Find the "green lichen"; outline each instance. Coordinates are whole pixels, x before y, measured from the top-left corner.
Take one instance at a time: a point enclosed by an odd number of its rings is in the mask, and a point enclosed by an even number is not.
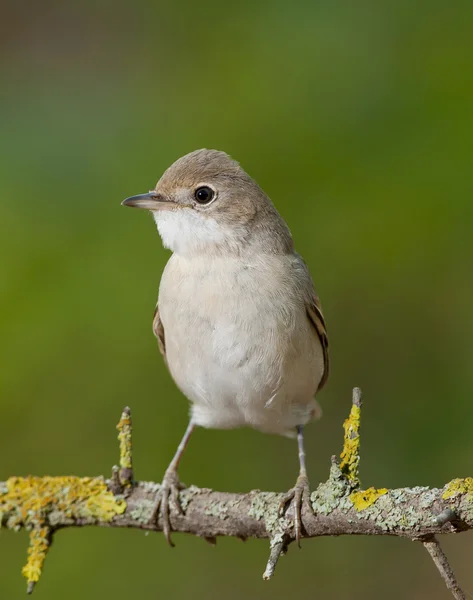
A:
[[[388,532],[418,529],[423,525],[427,526],[431,525],[432,515],[424,509],[418,509],[407,504],[415,494],[414,489],[394,490],[389,491],[384,489],[378,490],[372,489],[350,494],[350,501],[355,500],[352,505],[357,511],[358,518],[372,521],[384,531]],[[433,502],[433,496],[426,487],[426,491],[422,495],[426,494],[426,498],[421,500],[426,504]],[[369,491],[365,498],[361,497]]]
[[[156,506],[156,502],[145,498],[140,501],[139,505],[134,507],[130,512],[130,516],[134,519],[138,521],[143,524],[148,524],[151,520]]]
[[[180,492],[179,499],[182,510],[185,512],[189,504],[195,496],[199,495],[202,491],[197,487],[192,485]]]
[[[366,490],[355,491],[350,494],[350,499],[353,505],[357,511],[362,511],[366,509],[376,502],[379,497],[388,493],[388,490],[385,488],[376,489],[373,487],[371,487]]]
[[[329,480],[327,482],[319,484],[318,488],[312,493],[310,498],[313,510],[315,514],[330,514],[334,509],[339,508],[347,488],[335,486],[333,481]]]
[[[399,521],[399,525],[400,529],[418,529],[422,518],[420,514],[416,511],[414,507],[410,506],[404,508],[404,510],[402,515]]]
[[[208,516],[217,517],[223,520],[227,518],[228,508],[225,502],[221,501],[222,502],[214,502],[204,508],[204,514]]]
[[[283,534],[291,524],[285,517],[279,517],[279,511],[281,499],[281,495],[273,492],[258,492],[253,496],[251,505],[249,510],[248,515],[258,520],[264,520],[266,529],[272,538],[278,534]]]
[[[360,437],[359,433],[361,410],[359,406],[353,403],[349,416],[345,421],[343,426],[345,431],[344,438],[344,444],[342,452],[340,456],[341,460],[340,468],[342,472],[351,482],[358,483],[358,469],[360,457],[359,455]]]
[[[115,496],[109,491],[103,478],[81,478],[72,476],[56,477],[30,477],[13,477],[7,480],[0,494],[0,522],[6,521],[6,527],[17,530],[23,526],[30,531],[30,544],[27,563],[22,572],[27,579],[30,589],[39,579],[48,548],[52,522],[48,521],[51,514],[55,515],[54,520],[58,521],[58,515],[73,520],[83,518],[107,522],[125,511],[126,503],[124,499]]]
[[[282,533],[276,533],[271,537],[270,544],[270,548],[273,548],[278,545],[284,543],[284,534]]]
[[[205,507],[204,512],[205,515],[220,518],[221,520],[225,520],[230,512],[239,504],[240,500],[238,499],[235,500],[215,502]]]
[[[422,509],[426,509],[430,508],[434,502],[440,495],[438,488],[434,488],[430,489],[425,487],[421,495],[420,494],[419,507]]]
[[[467,494],[460,498],[459,511],[463,518],[469,522],[473,521],[473,494]]]
[[[473,494],[473,478],[469,477],[462,479],[458,478],[453,480],[446,485],[442,497],[444,499],[449,499],[454,497],[460,494]]]
[[[146,493],[153,495],[157,494],[161,488],[161,484],[160,483],[150,482],[141,482],[141,486]]]
[[[341,470],[340,466],[334,458],[330,470],[329,479],[325,482],[321,483],[315,491],[311,494],[310,499],[313,510],[315,514],[330,514],[335,508],[346,509],[351,507],[348,497],[351,487]]]

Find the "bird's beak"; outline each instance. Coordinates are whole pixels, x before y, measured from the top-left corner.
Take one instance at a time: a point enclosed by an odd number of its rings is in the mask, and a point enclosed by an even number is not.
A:
[[[163,208],[167,208],[174,204],[173,202],[168,200],[162,195],[155,191],[151,191],[151,192],[130,197],[122,201],[122,205],[126,206],[155,211]]]

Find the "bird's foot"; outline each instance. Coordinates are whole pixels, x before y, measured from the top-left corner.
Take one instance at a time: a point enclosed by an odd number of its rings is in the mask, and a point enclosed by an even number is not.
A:
[[[164,536],[170,546],[175,547],[171,537],[170,511],[172,507],[176,513],[180,515],[184,514],[179,501],[179,491],[185,489],[185,485],[180,482],[176,469],[168,469],[163,478],[156,503],[153,509],[152,516],[150,522],[155,523],[161,516]]]
[[[284,495],[279,506],[279,516],[283,515],[288,504],[290,503],[293,505],[294,515],[294,526],[295,538],[299,547],[300,547],[300,543],[302,528],[302,524],[301,513],[304,502],[308,502],[310,506],[310,496],[309,481],[307,475],[301,472],[298,477],[295,486]]]

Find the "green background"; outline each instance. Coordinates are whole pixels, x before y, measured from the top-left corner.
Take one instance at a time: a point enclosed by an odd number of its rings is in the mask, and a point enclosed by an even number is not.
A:
[[[120,207],[122,198],[151,189],[165,168],[181,155],[200,147],[223,149],[233,155],[269,194],[292,229],[298,250],[308,262],[323,303],[329,329],[333,369],[329,384],[320,396],[325,418],[307,431],[308,470],[313,487],[327,477],[331,455],[341,450],[343,420],[348,413],[352,386],[364,389],[361,475],[364,486],[442,485],[454,477],[473,475],[471,423],[473,417],[472,136],[472,3],[423,1],[211,2],[2,2],[0,46],[0,383],[1,387],[0,480],[14,474],[108,474],[118,455],[115,425],[125,404],[133,409],[136,478],[160,480],[187,423],[188,404],[174,386],[160,356],[150,327],[160,276],[167,259],[150,216]],[[220,539],[216,549],[191,536],[175,535],[176,549],[168,548],[161,534],[93,529],[59,531],[34,597],[47,599],[156,598],[282,598],[445,599],[450,596],[421,545],[394,538],[326,538],[304,541],[302,551],[292,546],[269,584],[261,580],[268,551],[267,542]],[[293,484],[298,469],[295,441],[245,430],[227,432],[198,430],[184,458],[180,475],[184,482],[228,491],[285,490]],[[20,574],[26,556],[27,534],[0,533],[0,596],[12,600],[24,597],[25,584]],[[442,540],[460,581],[473,598],[470,533]]]

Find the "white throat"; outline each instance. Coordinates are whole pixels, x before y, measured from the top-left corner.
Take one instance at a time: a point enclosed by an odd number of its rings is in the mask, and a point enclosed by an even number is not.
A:
[[[214,219],[197,213],[193,209],[181,208],[176,210],[164,210],[154,211],[153,215],[164,246],[177,254],[187,257],[191,257],[204,251],[208,255],[214,253],[219,253],[224,249],[236,249],[239,244],[236,234],[243,232],[232,229],[223,226]]]

